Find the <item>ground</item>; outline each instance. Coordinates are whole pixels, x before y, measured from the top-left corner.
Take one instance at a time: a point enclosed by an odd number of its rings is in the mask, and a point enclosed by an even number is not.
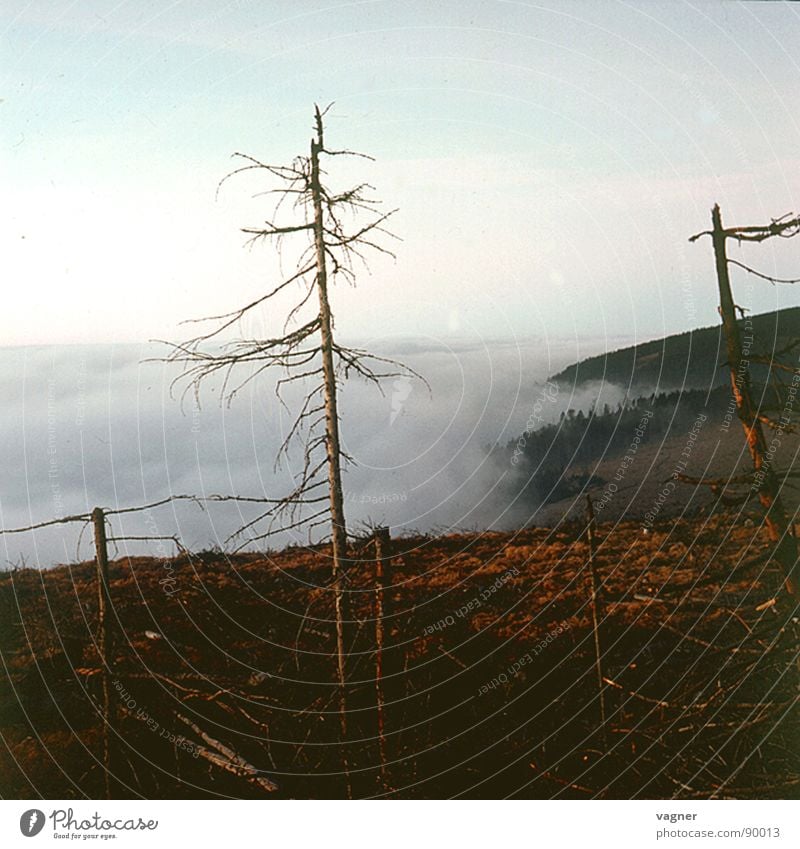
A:
[[[329,553],[325,547],[229,557],[210,552],[166,560],[133,557],[111,563],[114,648],[109,680],[111,780],[107,789],[103,762],[102,679],[97,647],[97,587],[92,563],[0,575],[0,644],[3,660],[0,771],[3,797],[96,798],[106,794],[134,797],[323,797],[387,795],[398,798],[640,798],[796,798],[800,793],[796,607],[782,590],[763,527],[740,515],[657,522],[649,533],[637,522],[599,523],[595,538],[598,631],[593,628],[589,545],[582,520],[525,531],[395,539],[387,569],[379,715],[376,683],[375,568],[370,547],[361,547],[348,577],[347,730],[341,746]]]

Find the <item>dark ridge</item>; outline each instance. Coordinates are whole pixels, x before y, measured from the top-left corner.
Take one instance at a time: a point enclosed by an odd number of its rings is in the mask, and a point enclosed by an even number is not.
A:
[[[630,395],[678,389],[697,389],[721,386],[729,380],[725,370],[720,367],[725,356],[721,340],[721,326],[717,325],[677,334],[589,358],[568,367],[550,378],[554,382],[573,386],[583,383],[598,381],[630,387]],[[752,355],[769,354],[778,350],[794,339],[800,337],[800,308],[795,307],[746,317],[738,321],[744,336],[752,332],[755,338],[751,350]],[[764,367],[753,365],[752,372],[755,377],[763,377]]]

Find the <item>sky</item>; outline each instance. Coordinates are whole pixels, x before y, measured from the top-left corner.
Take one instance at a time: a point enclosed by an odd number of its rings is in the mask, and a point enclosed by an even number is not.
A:
[[[798,209],[800,126],[796,108],[800,7],[787,3],[685,2],[519,2],[515,0],[205,1],[36,0],[4,3],[0,26],[0,135],[3,194],[0,228],[5,300],[0,316],[0,345],[139,342],[185,337],[180,321],[230,309],[262,293],[281,271],[269,245],[247,250],[240,230],[272,214],[258,179],[240,177],[215,192],[238,150],[278,164],[308,150],[314,103],[333,104],[327,123],[327,143],[370,153],[376,161],[331,162],[332,181],[368,180],[394,216],[396,260],[376,255],[354,289],[342,283],[332,295],[338,333],[352,339],[423,337],[429,340],[538,341],[544,356],[554,340],[582,339],[594,350],[717,322],[713,266],[708,240],[689,245],[687,237],[708,226],[710,206],[719,201],[728,224],[758,224]],[[797,244],[777,239],[759,246],[733,247],[733,255],[768,273],[794,277],[800,266]],[[737,301],[757,312],[800,303],[797,293],[734,274]]]

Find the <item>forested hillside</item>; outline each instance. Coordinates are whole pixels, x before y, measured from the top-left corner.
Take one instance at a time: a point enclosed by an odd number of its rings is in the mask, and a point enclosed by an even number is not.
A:
[[[627,388],[631,396],[681,388],[704,388],[723,385],[728,379],[726,372],[721,367],[724,357],[721,335],[721,324],[670,336],[589,358],[568,367],[551,378],[555,382],[573,387],[586,382],[601,381]],[[743,340],[752,333],[754,337],[751,349],[751,359],[779,350],[800,336],[800,308],[789,309],[743,317],[739,322]],[[755,376],[763,378],[766,367],[753,362],[752,369]]]

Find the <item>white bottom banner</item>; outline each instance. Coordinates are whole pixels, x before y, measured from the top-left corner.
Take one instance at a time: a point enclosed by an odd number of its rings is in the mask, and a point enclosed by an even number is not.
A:
[[[534,847],[635,847],[679,845],[760,846],[800,846],[800,836],[796,824],[799,804],[788,801],[727,801],[682,803],[657,801],[478,801],[446,803],[441,801],[368,801],[347,803],[328,801],[8,801],[0,802],[0,845],[30,847],[42,842],[100,842],[117,846],[167,847],[220,846],[233,840],[252,845],[344,849],[428,847],[440,844],[463,847],[511,846]]]

